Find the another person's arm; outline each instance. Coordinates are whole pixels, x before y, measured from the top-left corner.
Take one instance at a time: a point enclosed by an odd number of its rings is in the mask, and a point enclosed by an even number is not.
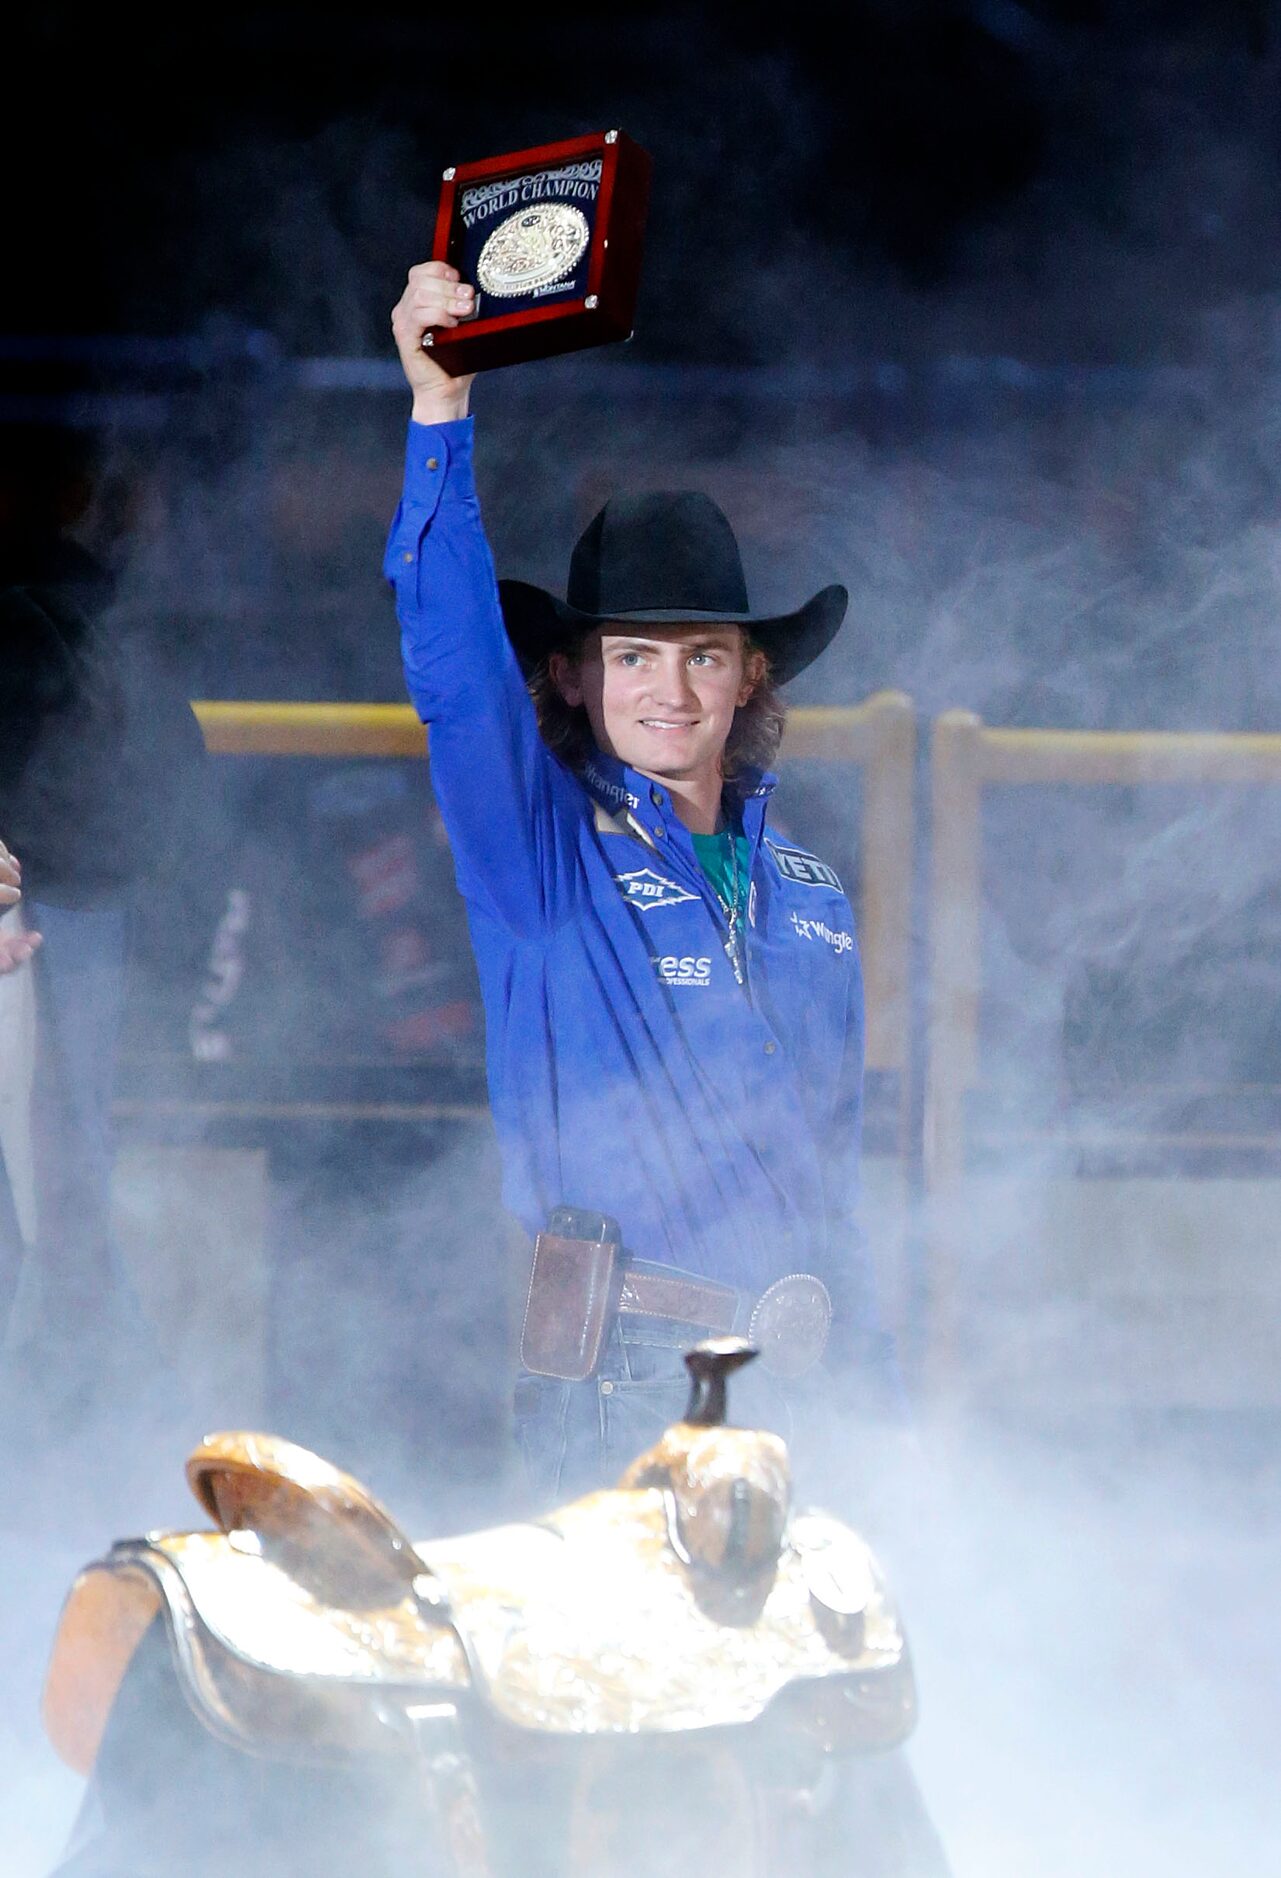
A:
[[[493,563],[482,525],[472,472],[472,424],[467,414],[471,378],[450,378],[421,346],[427,330],[455,325],[470,305],[470,292],[444,263],[415,266],[391,322],[413,399],[403,494],[388,544],[384,571],[395,589],[407,683],[416,708],[429,728],[433,785],[449,834],[460,888],[470,901],[514,931],[533,933],[566,917],[572,869],[573,785],[543,746],[530,696],[504,628]]]
[[[11,972],[26,962],[41,943],[41,936],[18,927],[13,930],[0,929],[0,974]],[[0,839],[0,917],[21,901],[21,865]]]

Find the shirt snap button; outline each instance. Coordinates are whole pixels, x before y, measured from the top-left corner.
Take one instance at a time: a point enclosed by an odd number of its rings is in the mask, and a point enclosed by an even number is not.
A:
[[[772,1055],[776,1053],[777,1049],[777,1044],[773,1041],[767,1041],[764,1046],[764,1050],[767,1055]]]
[[[438,460],[434,455],[426,460],[426,468],[430,471],[435,471],[439,468]]]
[[[405,551],[403,555],[403,561],[406,563],[412,563],[414,557],[413,553],[409,551]]]
[[[600,1392],[605,1395],[612,1394],[614,1386],[613,1382],[609,1380],[603,1380],[600,1385]]]
[[[660,839],[665,837],[666,831],[664,825],[660,823],[656,823],[653,828],[653,833],[655,837]]]

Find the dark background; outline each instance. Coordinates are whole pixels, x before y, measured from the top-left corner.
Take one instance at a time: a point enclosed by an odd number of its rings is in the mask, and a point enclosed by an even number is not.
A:
[[[1281,724],[1281,8],[1264,0],[850,0],[837,6],[217,7],[142,14],[46,4],[3,26],[6,300],[0,316],[0,423],[51,419],[97,435],[104,474],[84,535],[118,573],[117,621],[143,636],[186,696],[403,699],[395,626],[378,565],[396,494],[407,404],[387,325],[408,265],[426,255],[444,165],[619,123],[654,154],[654,196],[634,343],[494,375],[476,388],[484,513],[502,571],[559,587],[576,532],[614,487],[705,486],[740,532],[756,606],[790,606],[831,579],[852,587],[851,624],[793,692],[796,702],[850,703],[887,684],[909,691],[921,715],[923,836],[929,717],[961,705],[998,724],[1276,730]],[[122,1091],[125,1141],[269,1148],[270,1402],[253,1411],[366,1475],[411,1524],[480,1518],[470,1493],[505,1483],[504,1265],[484,1128],[317,1120],[318,1103],[481,1094],[476,1026],[446,1052],[389,1060],[389,1003],[334,819],[344,766],[219,760],[207,817],[180,817],[175,868],[143,883]],[[1252,1870],[1275,1844],[1275,1675],[1257,1673],[1275,1628],[1275,1410],[1183,1472],[1108,1422],[1085,1487],[1059,1435],[1008,1466],[992,1433],[939,1464],[945,1501],[923,1521],[938,1581],[914,1606],[924,1637],[927,1786],[969,1870]],[[985,824],[983,1074],[1021,1122],[1119,1094],[1134,1131],[1160,1132],[1164,1089],[1253,1090],[1277,1161],[1281,791],[1006,791]],[[148,1436],[111,1446],[92,1389],[72,1447],[33,1484],[30,1453],[8,1433],[14,1634],[29,1610],[11,1702],[26,1732],[59,1588],[108,1535],[183,1509],[178,1461],[196,1426],[175,1396],[159,1410],[130,1376],[130,1407]],[[469,966],[423,764],[398,766],[448,1009]],[[230,888],[252,906],[221,1062],[191,1063],[189,1024]],[[855,877],[853,784],[831,774],[783,783],[796,833]],[[1077,1313],[1049,1295],[1029,1315],[1067,1377],[1090,1377],[1095,1353]],[[1231,1391],[1239,1354],[1188,1312],[1186,1339]],[[964,1222],[973,1245],[1025,1245],[1036,1211]],[[50,1857],[70,1804],[39,1780],[14,1818],[47,1820]],[[1184,1367],[1148,1376],[1136,1359],[1135,1396],[1179,1404]],[[995,1336],[1018,1354],[1030,1317],[980,1299]],[[183,1098],[248,1100],[234,1126]],[[43,1519],[67,1555],[30,1543]]]
[[[640,342],[647,359],[769,359],[791,349],[774,322],[737,318],[723,287],[787,259],[820,275],[833,254],[857,268],[867,343],[897,356],[937,342],[946,307],[948,344],[1058,361],[1185,360],[1199,356],[1196,314],[1230,295],[1267,289],[1277,277],[1276,10],[1264,0],[1094,0],[853,0],[853,4],[713,9],[687,6],[466,9],[301,7],[181,9],[140,22],[102,11],[53,5],[24,12],[6,30],[9,95],[4,117],[10,331],[186,333],[216,311],[269,330],[289,353],[383,352],[388,299],[427,233],[442,164],[621,122],[656,154],[657,170]]]
[[[487,518],[504,571],[558,583],[576,530],[620,481],[670,482],[682,460],[721,498],[741,532],[758,600],[783,604],[828,578],[851,584],[859,626],[812,682],[849,699],[897,683],[930,710],[956,703],[1022,721],[1262,725],[1281,704],[1257,642],[1223,668],[1220,621],[1193,617],[1205,564],[1278,512],[1270,375],[1277,346],[1281,41],[1274,5],[861,0],[839,7],[459,9],[229,8],[131,22],[78,7],[32,10],[7,29],[8,290],[0,355],[0,418],[62,411],[104,426],[129,536],[125,609],[158,622],[196,689],[231,695],[401,696],[376,566],[394,493],[404,406],[387,326],[407,266],[426,252],[444,164],[620,122],[655,155],[654,197],[635,342],[629,347],[497,375],[479,390]]]

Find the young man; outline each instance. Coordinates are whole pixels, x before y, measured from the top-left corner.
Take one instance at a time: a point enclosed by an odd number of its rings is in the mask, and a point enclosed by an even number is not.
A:
[[[829,1389],[817,1362],[824,1346],[845,1377],[892,1371],[876,1327],[855,1215],[863,1036],[861,980],[850,907],[832,869],[766,828],[783,711],[774,688],[814,660],[838,632],[848,596],[832,586],[786,617],[753,617],[730,525],[707,497],[683,493],[614,500],[592,521],[574,551],[566,603],[518,582],[497,584],[472,481],[468,378],[450,379],[422,348],[424,333],[466,317],[472,291],[442,262],[413,267],[392,325],[413,399],[404,492],[388,545],[386,571],[396,591],[408,688],[429,730],[433,779],[468,911],[485,1004],[490,1098],[505,1165],[504,1201],[532,1238],[563,1205],[617,1220],[626,1257],[622,1292],[592,1376],[577,1382],[526,1373],[517,1386],[517,1424],[533,1478],[548,1493],[602,1482],[679,1410],[685,1393],[680,1350],[710,1331],[748,1333],[772,1354],[774,1378],[753,1366],[736,1398],[741,1419],[769,1419],[787,1435],[796,1402]]]

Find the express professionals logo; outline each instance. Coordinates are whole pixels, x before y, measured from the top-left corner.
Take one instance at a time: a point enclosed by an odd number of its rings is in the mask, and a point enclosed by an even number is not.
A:
[[[661,983],[673,988],[690,987],[708,987],[711,982],[712,960],[710,956],[691,956],[663,955],[650,960]]]

